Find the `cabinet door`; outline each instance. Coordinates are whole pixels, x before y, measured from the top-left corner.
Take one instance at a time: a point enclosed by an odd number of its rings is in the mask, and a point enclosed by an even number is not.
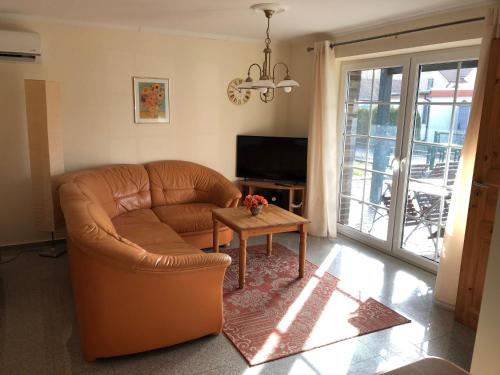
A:
[[[500,39],[495,39],[492,43],[488,68],[486,89],[478,140],[472,187],[464,243],[455,313],[455,319],[476,329],[478,321],[486,271],[498,192],[500,185]]]

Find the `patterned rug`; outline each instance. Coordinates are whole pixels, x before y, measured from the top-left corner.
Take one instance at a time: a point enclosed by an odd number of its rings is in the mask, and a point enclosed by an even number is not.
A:
[[[242,290],[238,289],[238,249],[224,249],[234,260],[226,273],[224,284],[224,310],[225,322],[223,330],[225,334],[240,352],[250,365],[256,365],[350,338],[410,322],[409,320],[374,299],[360,297],[361,293],[356,293],[356,298],[339,288],[340,280],[313,264],[306,261],[304,279],[298,279],[298,254],[279,244],[273,243],[273,255],[267,258],[265,245],[249,246],[247,253],[247,266],[246,285]]]

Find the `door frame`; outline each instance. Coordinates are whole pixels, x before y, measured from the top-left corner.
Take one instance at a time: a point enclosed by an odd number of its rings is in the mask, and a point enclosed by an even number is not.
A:
[[[341,65],[341,71],[338,100],[338,119],[337,136],[338,156],[337,160],[338,182],[337,207],[340,207],[341,176],[343,163],[344,143],[343,133],[344,129],[345,103],[348,85],[347,72],[366,69],[374,69],[395,66],[403,66],[403,78],[401,88],[400,110],[397,127],[401,126],[401,130],[396,138],[395,160],[397,165],[393,169],[393,187],[396,199],[389,212],[388,235],[387,242],[337,222],[338,232],[357,241],[431,272],[436,274],[440,264],[401,248],[403,221],[406,199],[402,204],[400,197],[405,195],[408,182],[407,176],[408,164],[406,160],[408,158],[413,134],[413,127],[406,124],[413,124],[419,75],[419,66],[423,64],[475,59],[479,59],[479,46],[472,46],[420,52],[411,54],[393,55],[386,57],[369,59],[344,61]],[[339,210],[336,215],[338,220]]]

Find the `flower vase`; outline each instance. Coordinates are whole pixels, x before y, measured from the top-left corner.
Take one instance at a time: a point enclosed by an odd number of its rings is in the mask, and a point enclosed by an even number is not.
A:
[[[251,213],[253,216],[257,216],[258,215],[262,212],[263,206],[264,205],[257,205],[259,206],[254,206],[250,208]]]

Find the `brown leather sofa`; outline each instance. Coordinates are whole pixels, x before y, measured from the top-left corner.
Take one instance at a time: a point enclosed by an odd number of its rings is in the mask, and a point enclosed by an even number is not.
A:
[[[225,270],[232,260],[226,254],[204,253],[199,248],[210,247],[212,239],[211,208],[236,206],[241,194],[232,183],[213,170],[196,164],[182,161],[160,161],[142,165],[118,165],[72,173],[58,178],[58,191],[66,225],[74,296],[79,325],[82,351],[86,360],[139,352],[171,345],[221,331],[223,322],[222,287]],[[220,234],[221,241],[230,242],[233,233],[227,228],[222,228]]]

